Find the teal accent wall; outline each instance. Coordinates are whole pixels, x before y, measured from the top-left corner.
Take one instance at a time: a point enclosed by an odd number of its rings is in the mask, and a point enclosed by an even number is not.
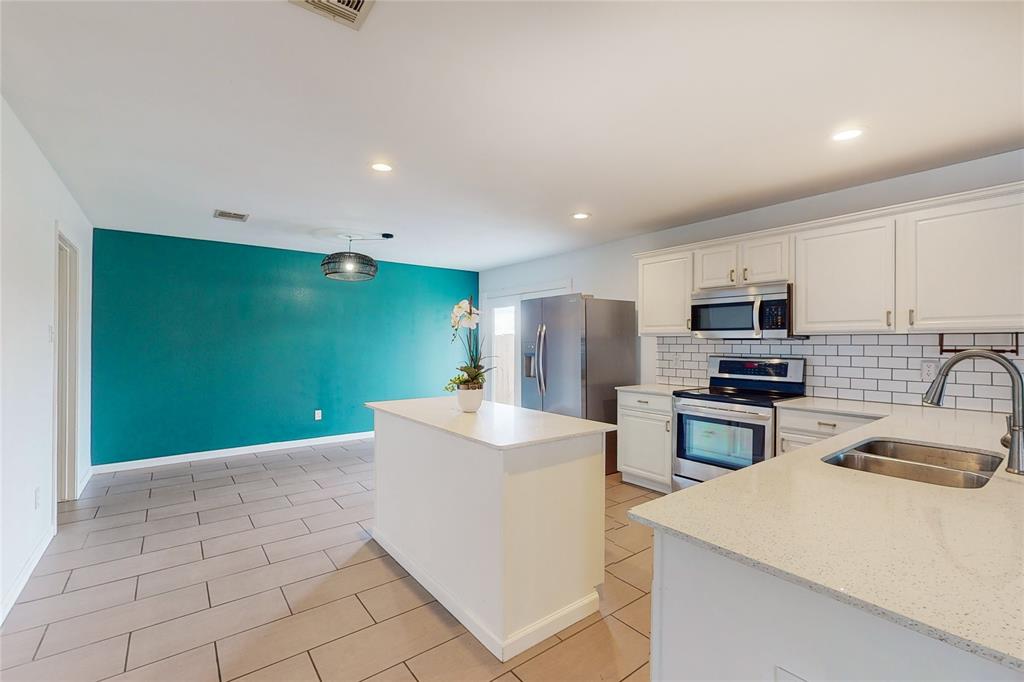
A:
[[[320,254],[142,234],[96,228],[93,254],[92,463],[104,464],[210,450],[372,430],[372,413],[362,405],[367,401],[443,395],[442,389],[460,361],[459,346],[450,344],[449,316],[452,305],[471,294],[478,297],[478,273],[382,262],[376,279],[364,283],[328,281],[320,272]],[[323,409],[323,421],[312,420],[316,408]]]

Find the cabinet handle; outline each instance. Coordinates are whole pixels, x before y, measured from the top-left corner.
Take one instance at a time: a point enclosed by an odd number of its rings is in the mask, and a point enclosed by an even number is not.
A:
[[[665,424],[665,430],[666,432],[670,432],[670,426],[671,422],[670,421],[666,421]]]
[[[730,282],[735,282],[735,269],[731,269],[729,274],[729,278]]]
[[[886,314],[886,325],[890,327],[892,326],[892,311],[887,309]]]
[[[686,326],[687,330],[691,330],[691,318],[687,318],[686,321]]]
[[[648,400],[644,400],[638,399],[637,402],[641,404],[648,404],[649,402]]]
[[[820,426],[833,428],[837,428],[837,423],[833,423],[821,421],[819,421],[816,423]]]
[[[743,280],[746,281],[748,280],[748,268],[744,266],[743,271]]]
[[[909,325],[913,326],[915,323],[915,313],[914,309],[910,309],[908,313],[908,317]]]

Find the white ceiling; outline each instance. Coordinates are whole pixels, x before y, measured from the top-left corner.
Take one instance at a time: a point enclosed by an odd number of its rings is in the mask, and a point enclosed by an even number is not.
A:
[[[1024,16],[1021,3],[394,2],[379,0],[359,33],[281,0],[266,2],[2,2],[2,92],[97,226],[324,252],[340,249],[337,232],[395,232],[396,240],[359,247],[378,258],[477,270],[1024,146]],[[862,139],[841,145],[829,139],[834,131],[852,124],[867,129]],[[253,214],[245,225],[213,220],[215,207]],[[368,170],[379,159],[395,165],[390,176]],[[577,209],[594,213],[588,222],[569,218]]]

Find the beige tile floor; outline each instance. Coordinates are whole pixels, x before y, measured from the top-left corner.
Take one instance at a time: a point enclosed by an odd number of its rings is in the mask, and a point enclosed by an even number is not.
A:
[[[200,682],[275,680],[547,682],[648,679],[651,565],[651,534],[646,528],[627,522],[626,510],[656,495],[609,475],[606,481],[606,571],[599,611],[504,664],[496,659],[369,537],[373,516],[373,444],[367,440],[94,475],[81,499],[59,505],[59,531],[0,630],[0,677],[5,681],[186,680]]]

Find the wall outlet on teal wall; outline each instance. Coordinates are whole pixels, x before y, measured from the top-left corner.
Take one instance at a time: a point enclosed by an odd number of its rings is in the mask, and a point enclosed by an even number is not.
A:
[[[460,361],[460,346],[450,344],[449,312],[455,303],[471,294],[478,298],[478,274],[474,272],[381,262],[375,280],[353,283],[329,280],[319,271],[322,254],[96,229],[93,256],[93,388],[92,461],[102,464],[372,430],[372,416],[364,402],[438,395]]]

